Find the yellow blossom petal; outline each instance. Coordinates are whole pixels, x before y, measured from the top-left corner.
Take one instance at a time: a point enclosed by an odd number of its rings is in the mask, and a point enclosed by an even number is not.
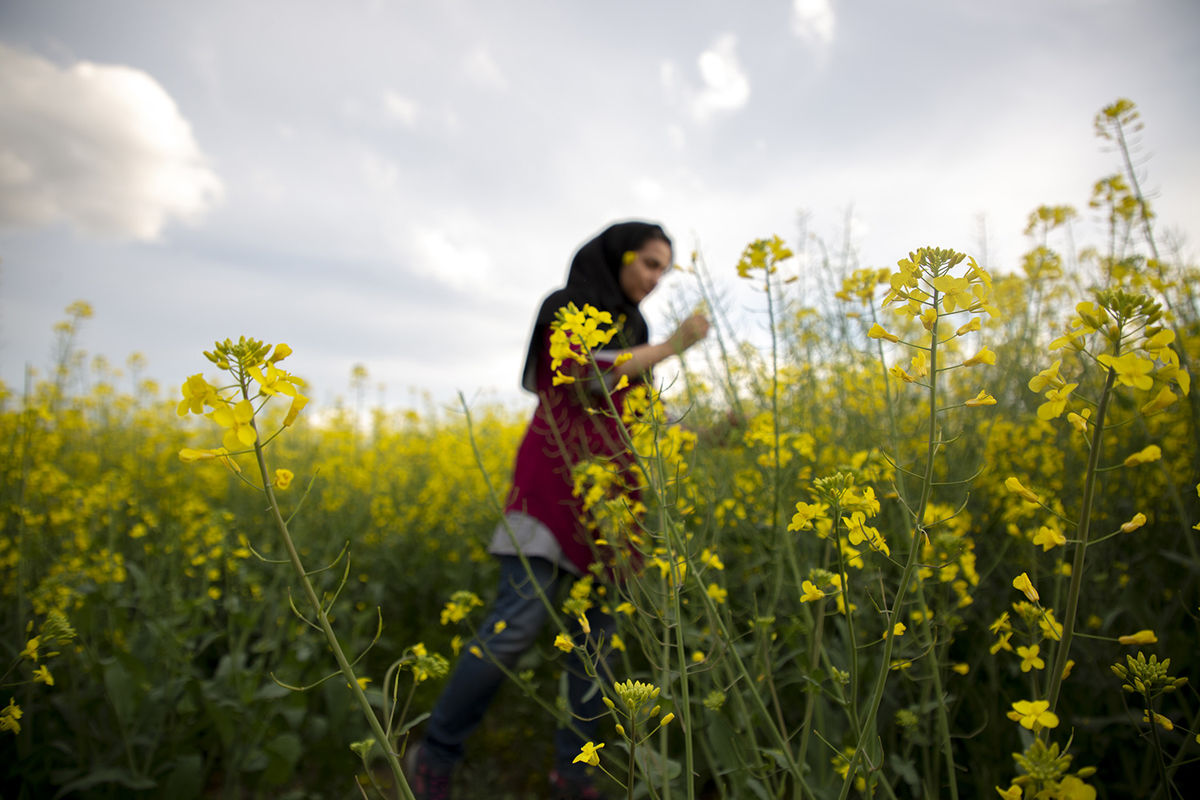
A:
[[[580,752],[574,759],[572,763],[577,763],[581,762],[596,767],[599,763],[598,751],[605,746],[603,743],[597,745],[589,741],[583,745]]]
[[[1118,637],[1119,643],[1123,645],[1145,645],[1157,643],[1158,639],[1153,630],[1148,629],[1144,629],[1132,634]]]
[[[885,339],[892,342],[900,342],[899,337],[887,331],[883,326],[878,323],[874,323],[867,333],[869,338],[878,339]]]
[[[1025,594],[1030,601],[1035,603],[1039,601],[1039,596],[1037,591],[1034,587],[1026,572],[1023,572],[1013,579],[1012,586]]]
[[[1150,445],[1145,448],[1125,458],[1124,466],[1131,467],[1160,460],[1162,455],[1159,445]]]

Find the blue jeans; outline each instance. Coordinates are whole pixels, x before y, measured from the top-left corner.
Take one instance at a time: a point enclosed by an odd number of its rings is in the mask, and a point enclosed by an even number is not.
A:
[[[500,576],[497,596],[487,617],[463,651],[432,712],[427,726],[422,757],[438,770],[449,770],[463,757],[465,741],[476,728],[506,676],[491,659],[495,659],[510,671],[546,628],[547,611],[518,556],[499,556]],[[560,726],[555,735],[555,769],[564,776],[581,774],[584,765],[572,763],[585,741],[594,741],[598,720],[605,712],[601,693],[584,670],[578,655],[573,652],[568,659],[568,705],[574,717],[572,726]],[[544,558],[530,558],[529,562],[533,577],[553,604],[562,587],[574,582],[575,577]],[[591,641],[607,641],[614,628],[612,618],[594,608],[588,614]],[[576,621],[572,621],[571,634],[576,642],[584,641]],[[473,656],[469,648],[478,644],[486,657]],[[493,632],[497,622],[506,623],[501,633]],[[606,670],[599,664],[601,675]]]

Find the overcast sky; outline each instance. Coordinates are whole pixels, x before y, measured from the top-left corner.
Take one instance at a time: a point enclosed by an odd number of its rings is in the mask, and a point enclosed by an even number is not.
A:
[[[119,365],[134,351],[148,358],[146,374],[172,387],[209,366],[200,354],[216,339],[244,334],[293,346],[289,367],[309,380],[318,405],[347,394],[352,365],[367,366],[371,399],[407,405],[416,389],[448,404],[460,390],[471,399],[520,403],[519,374],[532,316],[542,296],[562,283],[572,251],[611,220],[635,217],[660,220],[674,237],[679,262],[699,243],[711,269],[733,284],[736,257],[749,240],[778,233],[799,248],[803,211],[809,233],[840,242],[851,209],[851,238],[861,266],[889,266],[916,246],[935,244],[978,254],[997,272],[1013,270],[1026,243],[1021,234],[1027,214],[1039,204],[1070,203],[1085,212],[1093,181],[1118,168],[1091,133],[1094,113],[1120,96],[1137,102],[1147,127],[1141,139],[1162,225],[1186,234],[1192,254],[1200,237],[1200,4],[1192,0],[1029,0],[672,2],[430,1],[83,2],[0,0],[0,380],[19,393],[26,365],[49,368],[53,325],[75,299],[93,304],[81,345]],[[665,308],[687,283],[677,274],[646,305],[654,334],[666,335]]]

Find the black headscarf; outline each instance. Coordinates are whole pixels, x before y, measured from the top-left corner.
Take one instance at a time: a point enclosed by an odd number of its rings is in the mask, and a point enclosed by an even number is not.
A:
[[[640,250],[650,240],[662,240],[671,248],[671,241],[660,225],[641,221],[615,223],[583,245],[575,254],[568,274],[566,286],[550,294],[542,303],[534,325],[523,373],[522,386],[533,393],[537,391],[536,383],[538,359],[544,346],[545,330],[554,322],[557,310],[573,302],[579,309],[588,303],[600,311],[609,311],[615,323],[623,315],[624,324],[618,335],[621,348],[631,347],[648,342],[648,326],[637,305],[626,296],[620,287],[619,276],[625,252]]]

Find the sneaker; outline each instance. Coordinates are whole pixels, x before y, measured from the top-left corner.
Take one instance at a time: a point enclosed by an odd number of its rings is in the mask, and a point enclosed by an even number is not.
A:
[[[423,748],[419,744],[410,748],[406,772],[412,790],[417,800],[451,800],[451,772],[439,770],[423,758]]]
[[[591,780],[585,777],[565,776],[556,771],[550,772],[551,800],[604,800],[604,796]]]

